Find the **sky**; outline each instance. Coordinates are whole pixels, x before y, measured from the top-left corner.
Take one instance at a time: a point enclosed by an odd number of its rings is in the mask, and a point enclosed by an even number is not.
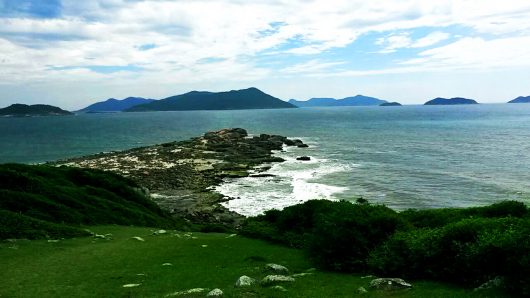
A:
[[[78,109],[99,100],[137,96],[159,99],[193,90],[218,91],[256,87],[278,98],[305,100],[314,97],[331,97],[340,98],[360,94],[408,104],[419,104],[436,97],[468,97],[483,103],[505,102],[521,95],[530,95],[530,1],[526,0],[359,0],[332,1],[234,0],[205,1],[185,0],[168,1],[160,0],[0,0],[0,107],[15,103],[46,103],[69,109]]]

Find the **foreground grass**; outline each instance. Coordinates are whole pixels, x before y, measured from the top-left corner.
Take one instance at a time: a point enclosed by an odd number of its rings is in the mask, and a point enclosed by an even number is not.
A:
[[[94,232],[101,234],[112,233],[114,240],[95,239],[91,237],[77,238],[50,242],[43,240],[0,242],[0,297],[162,297],[168,294],[193,288],[221,288],[227,297],[348,297],[359,296],[357,289],[361,286],[368,288],[370,279],[359,276],[315,271],[312,275],[297,278],[296,282],[285,286],[287,292],[256,286],[244,289],[233,287],[238,276],[245,275],[260,279],[267,274],[261,270],[268,261],[288,266],[292,274],[307,271],[311,266],[301,251],[269,244],[264,242],[226,234],[207,234],[197,233],[189,234],[171,231],[163,235],[152,235],[152,230],[147,228],[108,226],[91,227]],[[362,297],[500,297],[499,293],[475,293],[470,290],[458,288],[437,283],[416,281],[413,290],[389,294],[369,292]],[[126,284],[141,284],[133,288],[122,288]],[[134,240],[133,235],[144,238],[145,242]],[[195,296],[204,297],[206,292]],[[173,266],[162,266],[169,262]]]

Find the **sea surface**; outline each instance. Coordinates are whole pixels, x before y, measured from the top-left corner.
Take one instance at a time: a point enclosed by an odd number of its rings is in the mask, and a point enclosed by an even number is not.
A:
[[[270,110],[152,112],[138,113],[86,114],[67,117],[0,118],[0,163],[11,162],[36,163],[114,150],[119,150],[194,137],[208,131],[231,127],[242,127],[252,134],[268,133],[298,138],[309,144],[310,148],[290,148],[275,154],[285,158],[287,162],[274,164],[268,172],[276,177],[229,179],[216,190],[235,199],[226,203],[229,208],[246,215],[258,214],[268,209],[284,207],[311,199],[353,200],[362,197],[373,203],[382,203],[398,210],[410,208],[457,207],[484,205],[506,199],[512,199],[530,202],[530,104],[482,104],[478,105],[444,106],[363,107],[341,107]],[[296,156],[309,155],[312,160],[308,162],[297,161]]]

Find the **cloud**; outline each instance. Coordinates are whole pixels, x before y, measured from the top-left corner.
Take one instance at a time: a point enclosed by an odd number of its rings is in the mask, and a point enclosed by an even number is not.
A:
[[[377,45],[384,46],[384,48],[380,51],[378,52],[383,53],[392,53],[396,51],[398,49],[411,47],[412,43],[412,39],[410,38],[408,33],[399,33],[401,34],[391,35],[390,36],[383,38],[379,38],[376,42]]]
[[[303,1],[281,0],[231,1],[227,0],[167,1],[97,0],[89,1],[67,0],[58,1],[0,0],[0,84],[24,85],[31,83],[60,82],[101,82],[112,78],[114,84],[133,84],[150,89],[153,82],[165,82],[169,85],[217,82],[221,81],[242,82],[265,80],[270,77],[300,74],[324,75],[328,72],[354,75],[362,73],[377,74],[414,71],[418,69],[471,67],[482,68],[484,64],[499,67],[515,67],[517,59],[528,59],[523,50],[508,47],[529,47],[523,39],[530,35],[530,2],[524,0],[484,1],[407,0],[397,1],[325,0]],[[357,44],[358,39],[372,34],[386,36],[377,42],[381,51],[389,56],[403,48],[416,49],[417,56],[401,57],[382,69],[373,68],[356,70],[357,61],[343,53],[338,57],[336,51],[358,51],[370,56],[370,51]],[[456,35],[445,30],[451,26],[467,27],[471,33],[455,41]],[[431,28],[419,39],[409,33],[419,28]],[[273,63],[261,62],[266,54]],[[116,72],[104,74],[105,67]],[[475,56],[470,53],[475,50],[481,52]]]
[[[327,70],[339,65],[342,65],[346,62],[342,61],[330,62],[325,62],[315,59],[310,61],[290,66],[280,70],[280,72],[290,74],[313,73],[318,71]]]
[[[431,46],[437,44],[442,41],[449,39],[451,35],[447,33],[438,31],[436,31],[430,33],[426,36],[415,41],[411,46],[411,47],[416,48],[422,48]]]

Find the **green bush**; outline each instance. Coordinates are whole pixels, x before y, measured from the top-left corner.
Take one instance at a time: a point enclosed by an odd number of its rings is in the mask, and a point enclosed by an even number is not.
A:
[[[393,234],[396,230],[406,228],[406,223],[401,220],[396,212],[384,206],[376,205],[356,204],[344,201],[333,203],[333,207],[330,211],[320,215],[308,243],[307,249],[310,256],[319,267],[337,271],[363,271],[366,267],[366,258],[371,251]]]
[[[395,275],[412,278],[439,280],[458,283],[474,287],[496,277],[503,277],[506,282],[506,286],[520,294],[530,295],[530,279],[528,274],[530,270],[528,253],[530,249],[530,220],[515,218],[478,218],[462,220],[442,227],[430,229],[425,228],[398,232],[382,245],[371,252],[367,262],[372,270],[378,274]]]
[[[288,207],[281,211],[274,210],[268,211],[263,215],[247,219],[243,225],[241,233],[247,236],[271,241],[284,244],[292,247],[305,248],[316,264],[323,268],[342,271],[353,271],[365,268],[365,260],[370,250],[393,234],[396,229],[405,227],[406,223],[400,220],[396,212],[384,206],[375,206],[367,204],[355,204],[345,201],[335,202],[323,200],[312,200],[299,205]]]
[[[524,217],[529,215],[529,209],[524,203],[516,201],[504,201],[487,206],[466,208],[454,208],[434,209],[416,210],[412,209],[399,213],[403,218],[414,226],[420,228],[430,228],[439,227],[468,218],[492,218],[515,217]]]

